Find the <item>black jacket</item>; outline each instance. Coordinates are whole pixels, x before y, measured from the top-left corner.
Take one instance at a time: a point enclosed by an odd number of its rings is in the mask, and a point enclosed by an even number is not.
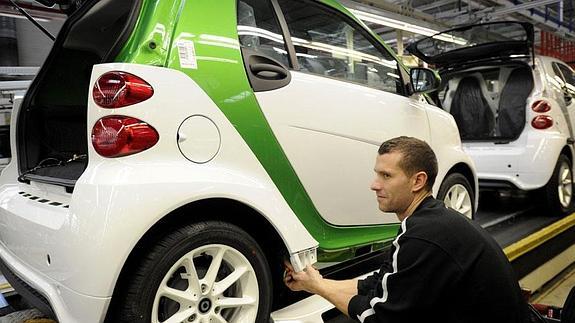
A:
[[[366,323],[429,322],[457,322],[522,323],[527,321],[527,304],[523,300],[519,286],[509,262],[501,249],[489,234],[459,213],[445,207],[441,201],[428,196],[419,206],[414,213],[403,221],[390,252],[389,261],[383,265],[379,272],[358,283],[358,294],[351,299],[348,309],[350,317]]]

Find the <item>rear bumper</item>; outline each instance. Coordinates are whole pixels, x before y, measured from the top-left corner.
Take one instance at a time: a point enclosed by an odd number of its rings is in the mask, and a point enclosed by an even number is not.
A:
[[[24,298],[32,305],[51,318],[57,318],[49,302],[46,297],[31,286],[22,280],[15,274],[11,271],[7,265],[0,259],[0,271],[8,281],[13,288]]]
[[[15,290],[46,314],[56,319],[61,323],[94,323],[103,321],[111,298],[94,297],[77,293],[43,275],[32,270],[7,250],[3,244],[0,244],[0,269]]]
[[[515,141],[505,144],[496,144],[492,142],[466,142],[463,146],[465,151],[473,160],[476,166],[480,187],[487,187],[492,188],[500,184],[507,183],[522,190],[532,190],[540,188],[546,185],[552,174],[561,150],[567,146],[567,138],[559,133],[555,132],[535,131],[524,131],[522,135]]]

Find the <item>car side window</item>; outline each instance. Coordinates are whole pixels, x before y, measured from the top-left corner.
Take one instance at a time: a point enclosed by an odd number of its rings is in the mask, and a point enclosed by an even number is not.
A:
[[[237,4],[237,26],[240,45],[244,48],[248,48],[262,55],[273,58],[281,63],[285,66],[289,66],[289,59],[284,40],[277,18],[269,1],[267,0],[240,0]]]
[[[567,83],[573,87],[574,85],[575,87],[575,78],[573,74],[573,71],[566,66],[562,64],[557,64],[562,73],[566,83]]]
[[[561,79],[561,81],[565,82],[564,78],[559,68],[557,63],[552,63],[552,68],[555,75]]]
[[[369,86],[378,89],[394,93],[403,93],[403,86],[397,61],[380,44],[376,45],[367,32],[354,22],[335,10],[312,1],[298,0],[278,0],[286,20],[296,52],[296,56],[301,71],[344,80]]]

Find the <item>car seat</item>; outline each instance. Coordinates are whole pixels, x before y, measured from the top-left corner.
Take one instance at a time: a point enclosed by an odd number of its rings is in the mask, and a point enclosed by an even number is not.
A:
[[[500,95],[497,124],[499,135],[504,138],[516,138],[522,132],[526,119],[526,107],[527,99],[533,88],[534,84],[531,72],[527,67],[513,69],[507,80]]]
[[[486,139],[491,136],[494,128],[494,115],[482,93],[479,82],[475,77],[468,76],[461,79],[454,94],[451,104],[450,112],[453,116],[458,126],[460,133],[462,139]]]

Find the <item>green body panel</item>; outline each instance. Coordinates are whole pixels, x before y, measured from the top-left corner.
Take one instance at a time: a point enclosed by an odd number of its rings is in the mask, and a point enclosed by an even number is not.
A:
[[[215,6],[213,0],[174,0],[171,6],[163,4],[171,1],[146,0],[137,27],[145,30],[136,30],[119,56],[118,61],[142,64],[161,65],[184,72],[198,84],[221,110],[245,141],[263,166],[293,211],[314,238],[318,241],[320,249],[320,259],[347,258],[344,254],[354,254],[351,248],[391,240],[397,233],[398,225],[359,226],[349,227],[334,226],[324,221],[316,209],[281,147],[261,110],[247,77],[242,58],[239,44],[236,23],[236,0],[219,0]],[[197,68],[180,68],[177,44],[182,41],[193,41],[197,61]],[[162,51],[151,50],[148,43],[157,36],[158,44],[162,43]],[[162,38],[155,31],[158,25],[166,26],[166,36]],[[176,21],[181,4],[181,17],[174,27],[172,20]],[[174,37],[168,46],[166,45],[168,33]],[[169,26],[173,26],[173,33],[169,32]]]
[[[116,58],[116,62],[136,63],[157,66],[166,66],[174,30],[176,24],[184,2],[186,0],[173,0],[169,1],[155,0],[144,0],[142,5],[140,14],[133,32],[124,47]]]

